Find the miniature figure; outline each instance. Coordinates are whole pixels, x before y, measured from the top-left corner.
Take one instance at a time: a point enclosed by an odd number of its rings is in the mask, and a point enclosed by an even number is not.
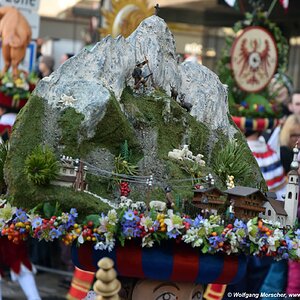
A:
[[[173,87],[170,83],[170,85],[171,91],[170,89],[171,93],[171,98],[175,100],[176,101],[178,96],[178,92],[176,90],[174,85]]]
[[[135,81],[134,84],[134,89],[139,89],[139,88],[142,83],[145,88],[146,83],[148,79],[152,74],[152,73],[149,74],[145,76],[143,76],[143,71],[142,69],[144,65],[148,63],[148,62],[147,58],[145,61],[141,62],[137,62],[133,72],[132,75]]]
[[[187,112],[190,112],[192,108],[193,105],[185,100],[185,94],[181,94],[179,98],[181,107],[185,109],[186,109]]]
[[[158,3],[154,6],[155,10],[155,14],[157,17],[160,9],[160,8]]]
[[[168,187],[165,187],[165,193],[167,204],[167,208],[170,209],[174,208],[175,205],[174,202],[171,192],[172,191],[170,186],[166,186]]]
[[[228,209],[229,217],[230,220],[233,220],[234,218],[234,212],[235,214],[234,209],[234,200],[231,200],[230,203],[230,205]]]

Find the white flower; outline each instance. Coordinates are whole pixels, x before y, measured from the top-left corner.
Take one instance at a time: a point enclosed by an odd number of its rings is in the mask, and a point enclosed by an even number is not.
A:
[[[144,236],[142,240],[142,247],[153,247],[154,243],[154,242],[151,238],[151,234],[148,234]]]
[[[102,233],[107,232],[108,228],[107,227],[109,223],[109,219],[108,216],[103,216],[105,217],[102,217],[98,220],[100,220],[100,225],[99,229]]]
[[[0,219],[2,219],[6,222],[10,221],[15,213],[17,209],[16,207],[12,207],[9,203],[6,203],[3,208],[0,208]]]
[[[83,244],[84,243],[84,239],[82,233],[81,233],[78,238],[78,243]]]
[[[116,225],[118,222],[118,217],[117,213],[115,209],[111,210],[110,210],[107,215],[109,223],[112,225]]]
[[[153,221],[148,215],[147,217],[143,216],[140,221],[140,225],[143,226],[145,231],[148,232],[148,231],[153,225]]]
[[[282,230],[281,230],[278,228],[275,229],[273,235],[275,239],[276,237],[276,240],[280,240],[285,238],[284,237]]]
[[[184,227],[182,219],[180,216],[174,214],[172,210],[168,210],[168,214],[169,218],[166,218],[164,221],[164,222],[167,226],[167,230],[168,232],[173,230],[174,229],[178,230]]]
[[[107,247],[106,244],[105,244],[101,241],[102,242],[97,242],[94,247],[95,250],[106,250]]]
[[[203,228],[192,228],[188,229],[185,235],[183,235],[182,239],[183,239],[185,243],[191,243],[193,247],[200,247],[203,243],[203,239],[199,236],[202,236],[203,232]]]
[[[272,251],[276,251],[276,246],[275,242],[276,244],[276,239],[274,237],[270,236],[267,238],[268,245],[269,243],[268,252]]]

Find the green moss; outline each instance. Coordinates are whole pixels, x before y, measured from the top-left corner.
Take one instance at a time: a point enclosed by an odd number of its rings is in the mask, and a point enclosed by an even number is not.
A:
[[[82,122],[84,118],[83,114],[76,112],[74,108],[68,108],[62,112],[58,121],[58,123],[60,127],[62,132],[61,137],[60,144],[64,146],[64,152],[66,155],[73,156],[73,157],[78,155],[79,150],[79,146],[78,139],[81,126],[81,122]]]
[[[69,211],[72,207],[76,208],[79,213],[79,217],[83,219],[86,215],[98,213],[103,212],[107,212],[111,207],[105,203],[92,196],[85,193],[75,191],[71,188],[67,188],[58,186],[50,186],[36,189],[36,197],[33,197],[31,207],[33,207],[41,203],[41,195],[43,195],[42,202],[49,202],[53,204],[59,201],[62,211]]]
[[[16,205],[21,205],[24,207],[31,207],[31,196],[34,192],[34,188],[29,185],[26,177],[23,171],[24,169],[24,162],[27,156],[32,153],[32,152],[36,146],[42,144],[42,133],[43,125],[41,121],[41,117],[44,113],[44,104],[43,100],[35,96],[32,96],[24,108],[20,112],[17,118],[11,138],[10,143],[10,149],[8,153],[5,168],[6,181],[8,182],[10,195],[14,197]]]
[[[95,176],[90,174],[87,174],[87,176],[86,180],[88,183],[88,187],[90,191],[105,198],[111,199],[113,198],[112,187],[112,181],[113,180]]]
[[[91,145],[99,145],[110,150],[111,153],[118,155],[120,151],[120,147],[123,142],[127,140],[128,145],[132,152],[133,157],[141,157],[141,151],[135,137],[134,131],[130,124],[121,110],[119,104],[116,99],[112,96],[107,105],[105,115],[102,120],[98,124],[96,130],[95,135],[92,139],[87,142]]]

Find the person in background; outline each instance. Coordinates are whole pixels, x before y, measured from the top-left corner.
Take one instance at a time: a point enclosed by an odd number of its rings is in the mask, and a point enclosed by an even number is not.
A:
[[[280,135],[280,155],[282,163],[286,173],[288,173],[290,169],[290,165],[292,161],[293,156],[293,152],[292,150],[296,143],[300,137],[300,91],[295,91],[293,94],[291,104],[291,109],[293,113],[287,118],[281,130]]]
[[[40,57],[39,62],[38,69],[39,67],[39,74],[38,74],[40,79],[44,78],[44,77],[48,76],[53,72],[54,68],[54,66],[55,62],[53,57],[51,56],[44,55]]]
[[[66,53],[62,55],[60,61],[61,65],[62,64],[70,58],[74,56],[74,54],[72,53]]]
[[[282,117],[278,126],[272,130],[268,130],[262,134],[269,146],[280,156],[280,144],[279,137],[282,125],[283,125],[289,115],[292,114],[292,106],[291,102],[293,91],[293,86],[292,82],[290,78],[284,74],[277,73],[272,79],[268,87],[268,89],[272,99],[274,99],[276,104],[277,104],[282,112]]]

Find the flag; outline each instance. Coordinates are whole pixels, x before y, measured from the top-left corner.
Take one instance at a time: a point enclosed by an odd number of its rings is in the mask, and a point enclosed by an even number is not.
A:
[[[282,5],[285,10],[287,10],[289,5],[289,0],[279,0],[281,5]],[[229,0],[229,1],[234,2],[234,1]],[[227,0],[226,1],[227,3]]]

